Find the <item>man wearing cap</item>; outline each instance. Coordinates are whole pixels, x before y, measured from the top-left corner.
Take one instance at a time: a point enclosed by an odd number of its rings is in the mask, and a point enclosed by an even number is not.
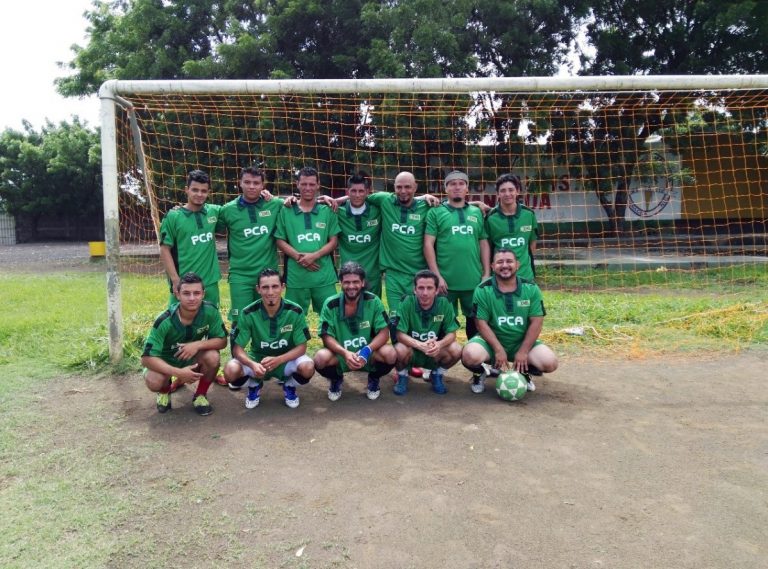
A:
[[[445,178],[444,182],[447,199],[439,206],[429,211],[427,215],[423,250],[429,269],[438,276],[439,283],[438,292],[447,295],[456,311],[459,303],[467,321],[469,338],[474,330],[470,315],[472,311],[472,298],[474,290],[482,280],[490,276],[490,249],[485,231],[482,210],[466,202],[468,191],[468,176],[460,171],[452,171]]]

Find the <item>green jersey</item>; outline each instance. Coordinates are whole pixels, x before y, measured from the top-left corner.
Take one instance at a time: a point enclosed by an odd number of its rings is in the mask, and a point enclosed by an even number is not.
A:
[[[364,268],[369,279],[377,277],[381,271],[379,264],[379,257],[381,226],[380,212],[378,207],[369,203],[364,204],[364,211],[359,214],[353,214],[349,201],[336,213],[341,233],[339,237],[339,244],[340,262],[354,261],[358,263]]]
[[[247,350],[251,358],[257,362],[268,356],[275,356],[283,354],[297,346],[307,343],[310,338],[310,334],[303,311],[298,305],[290,301],[283,299],[277,312],[274,317],[270,317],[264,307],[261,298],[248,306],[241,312],[237,324],[233,329],[231,336],[232,342]]]
[[[356,314],[350,317],[345,317],[345,298],[342,292],[328,298],[325,302],[320,314],[319,335],[323,336],[328,335],[334,338],[347,350],[356,351],[369,344],[374,337],[383,329],[388,328],[388,317],[382,301],[375,294],[365,291],[360,294]]]
[[[193,272],[199,275],[206,287],[217,284],[221,277],[216,248],[215,233],[219,214],[220,206],[210,204],[206,204],[200,211],[194,212],[182,207],[175,207],[167,212],[161,224],[159,241],[160,245],[164,245],[170,247],[176,270],[180,276],[188,272]]]
[[[405,296],[398,308],[397,315],[395,319],[397,330],[402,332],[419,341],[425,342],[431,339],[440,340],[448,334],[457,330],[459,326],[453,307],[448,299],[443,296],[437,296],[430,308],[426,310],[422,308],[414,294]]]
[[[285,241],[300,253],[311,253],[315,252],[325,245],[331,237],[340,234],[336,215],[329,207],[316,203],[310,212],[303,212],[297,204],[289,208],[283,208],[279,216],[275,237]],[[286,257],[286,263],[285,270],[287,274],[286,283],[288,287],[307,289],[324,286],[335,283],[337,279],[332,254],[323,256],[316,262],[321,268],[317,271],[310,271],[301,266],[294,260]]]
[[[283,207],[283,201],[277,197],[267,201],[261,198],[251,204],[240,196],[221,207],[216,231],[222,233],[226,228],[228,254],[230,263],[229,274],[256,279],[261,271],[266,268],[278,269],[279,265],[274,235],[278,217]]]
[[[427,213],[431,207],[423,200],[414,200],[409,208],[401,206],[397,196],[388,192],[377,192],[368,196],[367,201],[379,207],[381,214],[382,231],[381,236],[380,263],[382,269],[396,271],[412,275],[419,271],[428,268],[423,255],[423,238]]]
[[[519,263],[518,276],[527,280],[534,280],[535,270],[531,248],[531,244],[538,238],[538,224],[533,210],[519,203],[515,214],[509,215],[504,214],[498,206],[490,210],[485,221],[486,232],[492,248],[492,252],[500,248],[505,248],[513,251]]]
[[[495,276],[482,282],[474,292],[473,301],[473,307],[476,318],[486,321],[502,345],[507,349],[521,343],[529,326],[529,317],[542,317],[546,315],[541,292],[538,286],[534,283],[517,278],[517,288],[514,292],[506,293],[499,291]]]
[[[199,311],[190,325],[186,325],[181,322],[178,314],[179,304],[174,305],[159,315],[155,321],[145,342],[142,356],[156,356],[169,363],[184,366],[195,360],[180,361],[175,356],[180,343],[186,343],[213,338],[224,338],[228,335],[218,309],[211,303],[203,302]]]
[[[483,271],[480,255],[480,241],[487,239],[484,227],[482,212],[479,208],[466,204],[461,208],[456,208],[444,201],[440,206],[432,209],[427,215],[426,234],[434,236],[437,264],[449,290],[458,291],[470,291],[475,289],[482,279]]]

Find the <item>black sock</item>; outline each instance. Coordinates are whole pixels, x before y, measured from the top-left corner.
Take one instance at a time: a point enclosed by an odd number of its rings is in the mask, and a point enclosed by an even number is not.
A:
[[[247,381],[249,377],[244,375],[238,378],[233,381],[229,382],[230,385],[238,387],[242,387]]]
[[[317,368],[317,372],[322,376],[332,381],[342,380],[343,378],[336,365],[323,368]]]
[[[301,385],[305,385],[309,383],[310,379],[311,378],[305,378],[297,371],[292,374],[292,378],[299,384]]]

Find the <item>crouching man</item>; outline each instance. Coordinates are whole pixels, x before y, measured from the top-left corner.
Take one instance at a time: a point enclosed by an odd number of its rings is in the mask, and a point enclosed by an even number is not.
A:
[[[393,392],[397,395],[404,395],[407,391],[409,366],[431,369],[430,379],[434,393],[441,394],[448,393],[443,380],[446,369],[456,364],[461,355],[461,347],[456,340],[455,332],[459,327],[451,302],[445,296],[438,296],[439,277],[431,270],[421,270],[414,277],[413,294],[403,297],[394,320],[396,325],[398,342],[395,347],[397,354],[396,368],[399,375]]]
[[[387,344],[389,337],[388,316],[381,300],[374,294],[364,290],[365,270],[358,263],[350,261],[342,265],[339,274],[342,292],[327,299],[321,311],[320,320],[320,334],[324,346],[316,354],[314,360],[317,372],[331,381],[327,397],[333,402],[341,398],[343,374],[348,371],[368,371],[367,396],[372,401],[380,396],[380,378],[394,367],[396,356],[393,346]]]
[[[261,271],[258,278],[257,291],[261,298],[250,304],[242,310],[231,335],[232,359],[227,363],[224,370],[225,377],[232,386],[248,385],[245,407],[251,409],[259,405],[264,380],[275,377],[283,387],[285,404],[290,408],[298,408],[300,400],[296,392],[297,386],[307,384],[314,373],[314,363],[306,354],[307,342],[310,336],[304,313],[299,305],[283,298],[285,287],[278,272],[270,267]]]
[[[189,272],[180,277],[176,286],[175,295],[178,302],[158,316],[146,340],[141,361],[146,370],[145,382],[150,391],[157,393],[157,412],[164,413],[171,409],[171,379],[173,375],[179,385],[197,383],[193,399],[193,409],[200,415],[209,415],[213,410],[207,398],[207,392],[217,373],[220,361],[219,351],[227,346],[227,333],[217,307],[204,300],[205,290],[202,280],[197,274]]]

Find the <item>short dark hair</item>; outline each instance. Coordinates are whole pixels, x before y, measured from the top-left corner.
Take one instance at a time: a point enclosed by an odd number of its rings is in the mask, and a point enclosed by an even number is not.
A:
[[[315,168],[307,166],[300,169],[297,175],[297,180],[303,177],[315,177],[319,183],[320,179],[319,174]]]
[[[413,282],[415,288],[419,279],[432,279],[435,285],[435,287],[439,287],[439,279],[437,275],[430,270],[426,269],[424,270],[420,270],[414,275]]]
[[[499,248],[494,251],[493,258],[495,259],[498,254],[505,253],[511,253],[515,258],[517,261],[517,257],[514,251],[508,248],[502,247],[500,248]]]
[[[201,277],[197,274],[193,272],[188,272],[183,275],[180,278],[177,285],[177,291],[181,292],[180,291],[182,284],[195,284],[200,283],[205,290],[205,286]]]
[[[358,263],[354,261],[346,261],[341,267],[339,271],[339,280],[341,281],[345,275],[351,274],[359,276],[364,282],[366,278],[366,273],[364,268]]]
[[[260,178],[262,182],[265,182],[266,180],[265,172],[256,166],[253,165],[242,168],[240,175],[240,180],[247,174],[258,177]]]
[[[348,182],[348,187],[349,187],[355,184],[363,184],[368,190],[371,186],[371,181],[369,175],[365,172],[361,171],[353,174],[349,177]]]
[[[522,184],[520,178],[516,175],[509,173],[502,175],[498,177],[495,183],[496,190],[498,190],[502,184],[507,183],[512,183],[519,192],[523,191],[522,190]]]
[[[187,178],[187,187],[189,187],[193,181],[194,182],[205,184],[210,184],[210,178],[206,172],[196,169],[189,172]]]
[[[279,272],[272,268],[265,268],[259,273],[257,281],[259,287],[261,284],[261,279],[274,276],[278,276],[282,285],[282,278]]]

